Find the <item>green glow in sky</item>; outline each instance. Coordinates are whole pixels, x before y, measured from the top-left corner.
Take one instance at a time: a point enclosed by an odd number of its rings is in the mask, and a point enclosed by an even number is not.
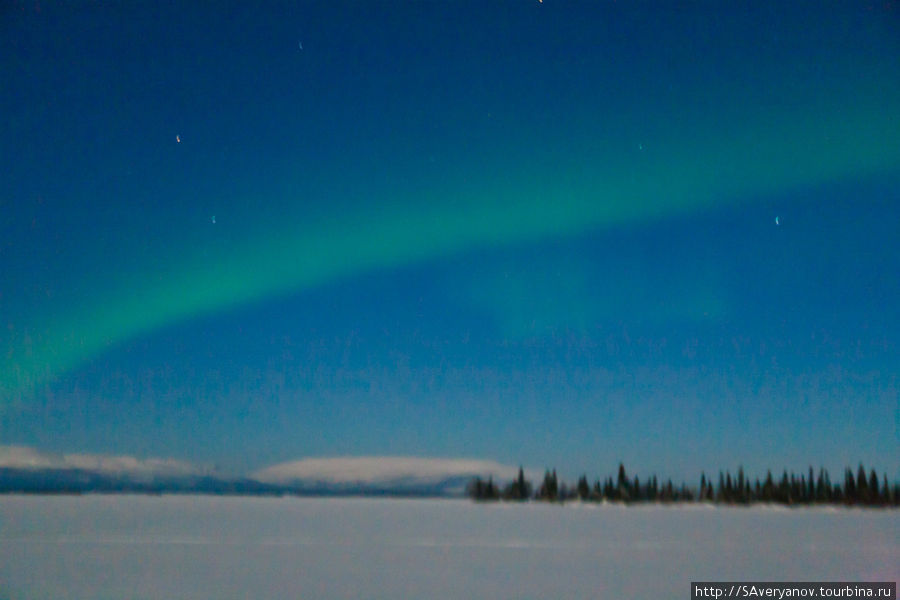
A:
[[[741,127],[726,131],[696,128],[692,139],[658,137],[641,144],[641,149],[601,146],[593,156],[575,155],[569,170],[500,172],[497,177],[458,185],[458,189],[395,189],[386,195],[364,196],[350,204],[359,208],[323,215],[312,225],[299,214],[284,214],[284,218],[257,226],[258,233],[212,252],[182,247],[183,258],[158,277],[110,273],[108,286],[95,291],[90,305],[68,310],[61,306],[52,319],[32,325],[30,340],[13,339],[1,378],[6,393],[24,392],[69,370],[118,343],[198,315],[228,310],[277,295],[289,294],[368,271],[422,262],[482,247],[515,244],[662,219],[750,200],[761,196],[890,171],[900,165],[900,121],[874,107],[834,105],[815,114],[783,111],[746,116]]]

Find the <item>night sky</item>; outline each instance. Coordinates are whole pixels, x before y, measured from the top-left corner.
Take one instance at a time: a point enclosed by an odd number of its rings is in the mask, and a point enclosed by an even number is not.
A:
[[[480,458],[605,477],[623,460],[631,472],[689,479],[741,465],[751,474],[823,466],[835,472],[862,462],[896,478],[900,473],[900,9],[896,2],[567,2],[559,0],[310,3],[28,2],[0,4],[0,441],[55,451],[173,457],[242,472],[285,460],[316,456],[395,455]]]

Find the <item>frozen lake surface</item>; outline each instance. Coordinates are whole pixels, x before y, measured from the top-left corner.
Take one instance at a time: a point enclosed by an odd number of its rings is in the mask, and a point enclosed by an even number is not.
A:
[[[65,599],[96,599],[473,598],[689,598],[690,580],[896,581],[900,576],[900,512],[844,509],[718,508],[703,506],[650,506],[510,504],[478,505],[466,500],[349,499],[91,495],[78,497],[0,496],[0,600]]]

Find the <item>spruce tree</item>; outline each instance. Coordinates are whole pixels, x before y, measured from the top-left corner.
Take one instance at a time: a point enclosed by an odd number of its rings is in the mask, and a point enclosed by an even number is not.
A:
[[[491,475],[488,481],[484,488],[484,500],[498,500],[500,496],[498,488],[494,484]]]
[[[507,494],[508,499],[522,501],[527,500],[531,495],[531,484],[525,478],[523,468],[520,466],[517,477],[512,483]]]
[[[780,502],[787,504],[790,502],[790,482],[786,468],[783,472],[782,478],[778,488],[777,499]]]
[[[618,492],[623,498],[627,496],[627,489],[629,484],[624,466],[621,462],[618,471],[618,477],[617,482]]]
[[[481,500],[484,495],[484,483],[481,478],[476,476],[470,483],[468,487],[468,495],[475,500]]]
[[[865,470],[862,464],[860,463],[857,474],[856,484],[857,492],[857,500],[861,503],[867,504],[869,502],[868,483]]]
[[[825,480],[825,472],[823,467],[820,467],[818,478],[816,484],[815,500],[818,502],[823,502],[827,501],[829,496],[828,491]]]
[[[814,475],[813,467],[810,464],[808,473],[807,502],[813,502],[816,497]]]
[[[843,492],[844,500],[848,503],[854,503],[857,499],[857,490],[852,470],[848,468],[845,471],[845,480]]]
[[[559,490],[557,477],[555,468],[553,471],[546,471],[543,483],[538,493],[538,497],[543,500],[554,501],[558,499],[559,495]]]
[[[773,502],[775,499],[775,487],[771,471],[769,470],[766,477],[763,487],[762,492],[762,500],[765,502]]]
[[[579,498],[583,501],[588,500],[590,493],[590,489],[586,475],[583,475],[579,478],[577,486],[577,493]]]

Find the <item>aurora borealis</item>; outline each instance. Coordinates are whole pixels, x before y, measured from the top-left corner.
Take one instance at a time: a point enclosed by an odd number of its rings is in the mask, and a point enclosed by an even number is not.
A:
[[[303,456],[393,453],[580,464],[625,460],[661,472],[692,473],[721,461],[835,463],[863,461],[897,470],[900,261],[895,234],[900,218],[900,20],[894,3],[817,7],[774,3],[676,5],[545,2],[311,3],[208,7],[14,4],[0,13],[3,192],[0,288],[3,317],[0,422],[2,440],[56,449],[165,455],[243,468]]]

